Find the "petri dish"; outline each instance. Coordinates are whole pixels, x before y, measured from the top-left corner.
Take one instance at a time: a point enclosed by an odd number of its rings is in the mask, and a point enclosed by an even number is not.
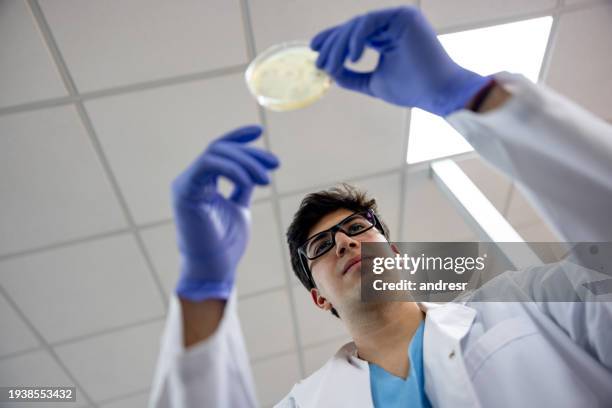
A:
[[[266,50],[255,58],[249,65],[245,73],[245,79],[250,92],[257,100],[259,104],[268,109],[275,111],[287,111],[306,107],[319,99],[327,92],[332,82],[330,77],[323,71],[318,69],[315,64],[318,53],[312,50],[306,42],[294,41],[276,45]]]

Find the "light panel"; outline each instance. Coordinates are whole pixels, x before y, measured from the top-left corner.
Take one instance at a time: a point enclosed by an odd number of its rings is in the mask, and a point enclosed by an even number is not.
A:
[[[549,16],[539,18],[443,35],[438,36],[447,53],[459,64],[482,75],[488,75],[503,71],[522,74],[532,81],[536,82],[540,73],[553,19]],[[415,163],[466,152],[472,150],[471,145],[443,119],[422,110],[414,108],[411,114],[407,159],[407,163]]]
[[[483,241],[502,243],[525,243],[524,239],[493,205],[483,193],[452,159],[434,161],[431,165],[433,179],[441,190],[455,206],[464,217],[465,221],[477,232]],[[537,254],[526,244],[522,245],[511,245],[502,245],[498,247],[515,268],[520,269],[540,265],[541,261]]]

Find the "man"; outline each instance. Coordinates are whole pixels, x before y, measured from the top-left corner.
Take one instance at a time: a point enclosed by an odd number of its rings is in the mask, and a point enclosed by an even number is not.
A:
[[[360,302],[358,264],[362,242],[386,241],[386,228],[376,211],[375,203],[354,189],[342,188],[307,196],[287,233],[293,268],[318,308],[337,314],[355,341],[343,347],[319,370],[293,387],[279,405],[286,407],[368,407],[376,405],[477,407],[552,406],[560,407],[607,406],[612,400],[612,303],[595,302],[542,302],[536,300],[518,303],[454,302],[436,306],[411,302],[367,303]],[[524,78],[502,73],[486,79],[455,64],[444,51],[433,31],[417,9],[405,7],[369,13],[317,34],[310,45],[320,53],[316,64],[330,74],[340,86],[405,107],[418,107],[444,117],[460,131],[482,156],[516,181],[560,235],[568,241],[611,241],[612,221],[608,215],[612,196],[612,131],[608,125],[550,91],[529,83]],[[249,201],[254,186],[269,183],[268,173],[278,166],[278,160],[270,153],[247,145],[261,134],[261,128],[252,126],[235,130],[215,141],[173,184],[176,223],[182,260],[181,274],[171,306],[152,395],[152,407],[191,407],[256,406],[252,381],[232,295],[236,267],[248,241]],[[372,73],[355,73],[343,67],[346,58],[357,61],[367,45],[380,53],[379,63]],[[223,198],[216,188],[219,175],[236,184],[230,199]]]

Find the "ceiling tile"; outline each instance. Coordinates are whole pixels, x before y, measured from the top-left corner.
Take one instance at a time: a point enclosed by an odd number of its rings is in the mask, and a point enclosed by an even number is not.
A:
[[[404,219],[402,241],[429,242],[473,241],[478,239],[459,213],[440,189],[429,176],[428,172],[424,171],[409,172],[406,177]]]
[[[610,38],[612,38],[612,4],[608,2],[599,6],[562,15],[558,24],[557,34],[550,59],[548,72],[544,81],[551,87],[600,116],[608,120],[612,120],[612,109],[608,99],[612,93],[612,56],[610,52]]]
[[[51,356],[48,352],[41,350],[14,357],[0,360],[0,386],[13,386],[17,385],[28,386],[66,386],[71,387],[75,385],[56,361]],[[84,401],[81,390],[77,387],[76,392],[76,402],[39,403],[36,406],[52,408],[79,408],[86,405],[86,401]],[[10,407],[32,407],[33,403],[25,403],[21,404],[11,403]],[[1,405],[4,407],[10,405]]]
[[[65,96],[67,92],[40,33],[25,1],[5,1],[0,3],[0,38],[14,40],[4,41],[0,51],[0,90],[0,107],[16,105],[43,99]]]
[[[534,224],[518,227],[517,226],[517,231],[526,242],[559,242],[560,240],[550,228],[543,222],[539,222]]]
[[[68,106],[0,117],[0,220],[0,253],[9,253],[124,227],[125,221],[119,205],[74,108]]]
[[[358,180],[352,183],[358,188],[367,192],[369,196],[376,199],[379,214],[390,230],[391,241],[399,239],[400,227],[399,223],[400,209],[400,171],[387,175]]]
[[[52,250],[0,262],[0,282],[9,295],[47,341],[54,342],[163,315],[163,305],[156,287],[132,236],[124,235]]]
[[[323,185],[347,179],[356,179],[372,173],[399,167],[404,161],[403,147],[405,110],[399,108],[378,100],[332,87],[329,93],[322,100],[307,108],[295,111],[278,113],[270,112],[267,116],[272,150],[280,157],[281,166],[276,175],[278,189],[280,193],[299,190],[312,186]]]
[[[129,1],[115,0],[100,2],[86,3],[76,0],[41,1],[41,6],[70,71],[80,91],[87,91],[220,68],[246,62],[246,53],[239,0],[220,0],[168,2],[161,0],[135,0]]]
[[[580,5],[584,4],[593,3],[598,1],[600,0],[564,0],[566,5],[573,5],[575,4]]]
[[[459,2],[451,0],[422,0],[421,7],[424,13],[432,23],[436,29],[442,29],[459,25],[472,24],[477,24],[482,25],[491,20],[510,18],[530,13],[553,9],[556,6],[557,0],[516,0],[512,1],[498,0],[464,0]]]
[[[95,401],[99,401],[142,390],[150,386],[153,378],[155,364],[159,349],[159,339],[163,329],[163,322],[160,321],[98,336],[81,341],[60,346],[55,349],[60,358],[70,372],[79,380],[81,385]]]
[[[306,194],[297,194],[295,195],[287,196],[280,199],[280,207],[282,227],[282,230],[285,234],[291,222],[294,214],[297,210],[301,201]],[[291,265],[286,238],[284,238],[284,255],[286,259],[287,265]],[[290,285],[302,285],[291,269],[290,274]]]
[[[514,227],[535,224],[542,222],[542,219],[538,212],[526,198],[524,194],[515,185],[512,189],[507,215],[508,220]]]
[[[363,191],[367,192],[368,196],[375,198],[377,202],[379,212],[390,228],[392,236],[399,228],[399,203],[400,177],[399,172],[394,172],[390,174],[365,178],[357,180],[347,180],[348,183]],[[307,194],[331,188],[334,184],[330,184],[326,186],[314,188],[306,192],[291,195],[283,197],[280,201],[280,205],[283,231],[287,230],[302,200]]]
[[[243,299],[238,302],[239,315],[247,349],[251,360],[287,351],[294,350],[296,346],[293,327],[293,323],[287,290],[285,289]]]
[[[410,4],[410,1],[392,0],[338,0],[331,2],[323,0],[300,0],[288,2],[281,0],[250,0],[250,10],[256,45],[259,51],[277,43],[295,40],[308,40],[325,28],[340,24],[359,14],[372,10],[401,5]]]
[[[11,305],[7,301],[0,293],[0,324],[2,328],[2,340],[0,343],[0,356],[1,356],[29,349],[39,346],[39,342],[28,327],[18,315]]]
[[[211,79],[89,101],[86,105],[104,149],[136,221],[142,223],[171,218],[170,184],[206,147],[208,143],[225,133],[240,126],[258,122],[256,104],[249,95],[241,75],[232,75]],[[254,198],[261,198],[269,193],[258,188]]]
[[[112,402],[99,404],[99,408],[147,408],[149,401],[149,392],[144,393],[122,399],[117,400]]]
[[[262,406],[277,404],[285,395],[287,395],[293,386],[300,378],[298,358],[296,353],[289,354],[264,360],[253,364],[252,369],[257,391],[259,401]]]
[[[283,262],[283,254],[286,248],[281,246],[281,241],[284,241],[284,236],[279,237],[278,229],[271,202],[263,202],[252,206],[252,232],[246,252],[238,267],[237,286],[239,296],[271,288],[285,285],[285,270]]]
[[[553,228],[550,228],[539,212],[526,198],[525,194],[518,188],[515,185],[512,189],[507,218],[524,240],[528,242],[553,242],[562,241]]]
[[[318,309],[313,302],[309,292],[301,285],[295,285],[293,290],[302,346],[306,346],[341,337],[348,337],[348,333],[342,321],[331,314],[331,312]]]
[[[303,352],[304,356],[306,376],[310,375],[323,366],[328,360],[332,358],[341,347],[352,340],[349,337],[343,338],[315,346],[305,348]]]
[[[174,290],[179,275],[180,265],[180,259],[178,251],[174,224],[170,223],[159,226],[143,229],[140,233],[144,242],[147,251],[151,259],[155,269],[160,278],[166,294],[170,295]]]
[[[457,161],[458,165],[491,202],[500,213],[504,213],[511,187],[511,182],[506,176],[480,158],[476,157]]]
[[[252,204],[252,227],[250,240],[245,254],[238,266],[237,285],[238,295],[244,295],[285,285],[283,256],[270,201]],[[141,233],[148,251],[159,274],[167,293],[173,293],[180,267],[180,259],[177,247],[174,223],[143,229]]]

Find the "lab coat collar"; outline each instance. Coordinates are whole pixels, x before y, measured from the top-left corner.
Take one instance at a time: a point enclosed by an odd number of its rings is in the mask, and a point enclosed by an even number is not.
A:
[[[369,366],[368,362],[358,357],[355,342],[349,342],[340,348],[336,354],[321,368],[312,375],[296,384],[291,393],[300,407],[329,407],[348,406],[358,408],[368,408],[373,407],[370,385]],[[417,304],[426,313],[424,341],[424,358],[426,391],[432,403],[443,400],[430,393],[442,393],[448,384],[441,383],[436,388],[429,365],[435,367],[439,366],[438,360],[447,356],[441,356],[437,350],[438,346],[445,347],[455,347],[470,328],[476,312],[475,310],[459,303],[438,304],[424,302]],[[475,406],[474,401],[470,398],[461,397],[466,401],[466,405],[457,400],[455,406]],[[441,381],[440,377],[436,379],[437,383]]]
[[[322,368],[295,386],[293,393],[299,407],[311,407],[332,408],[344,406],[359,408],[373,407],[370,390],[369,377],[369,366],[367,362],[357,357],[357,350],[353,341],[342,346],[338,351]]]
[[[456,407],[480,407],[465,367],[462,349],[460,343],[462,339],[471,329],[476,314],[476,310],[467,306],[463,303],[449,303],[441,306],[430,307],[427,312],[423,343],[423,361],[426,393],[432,405],[443,407],[449,406]]]

